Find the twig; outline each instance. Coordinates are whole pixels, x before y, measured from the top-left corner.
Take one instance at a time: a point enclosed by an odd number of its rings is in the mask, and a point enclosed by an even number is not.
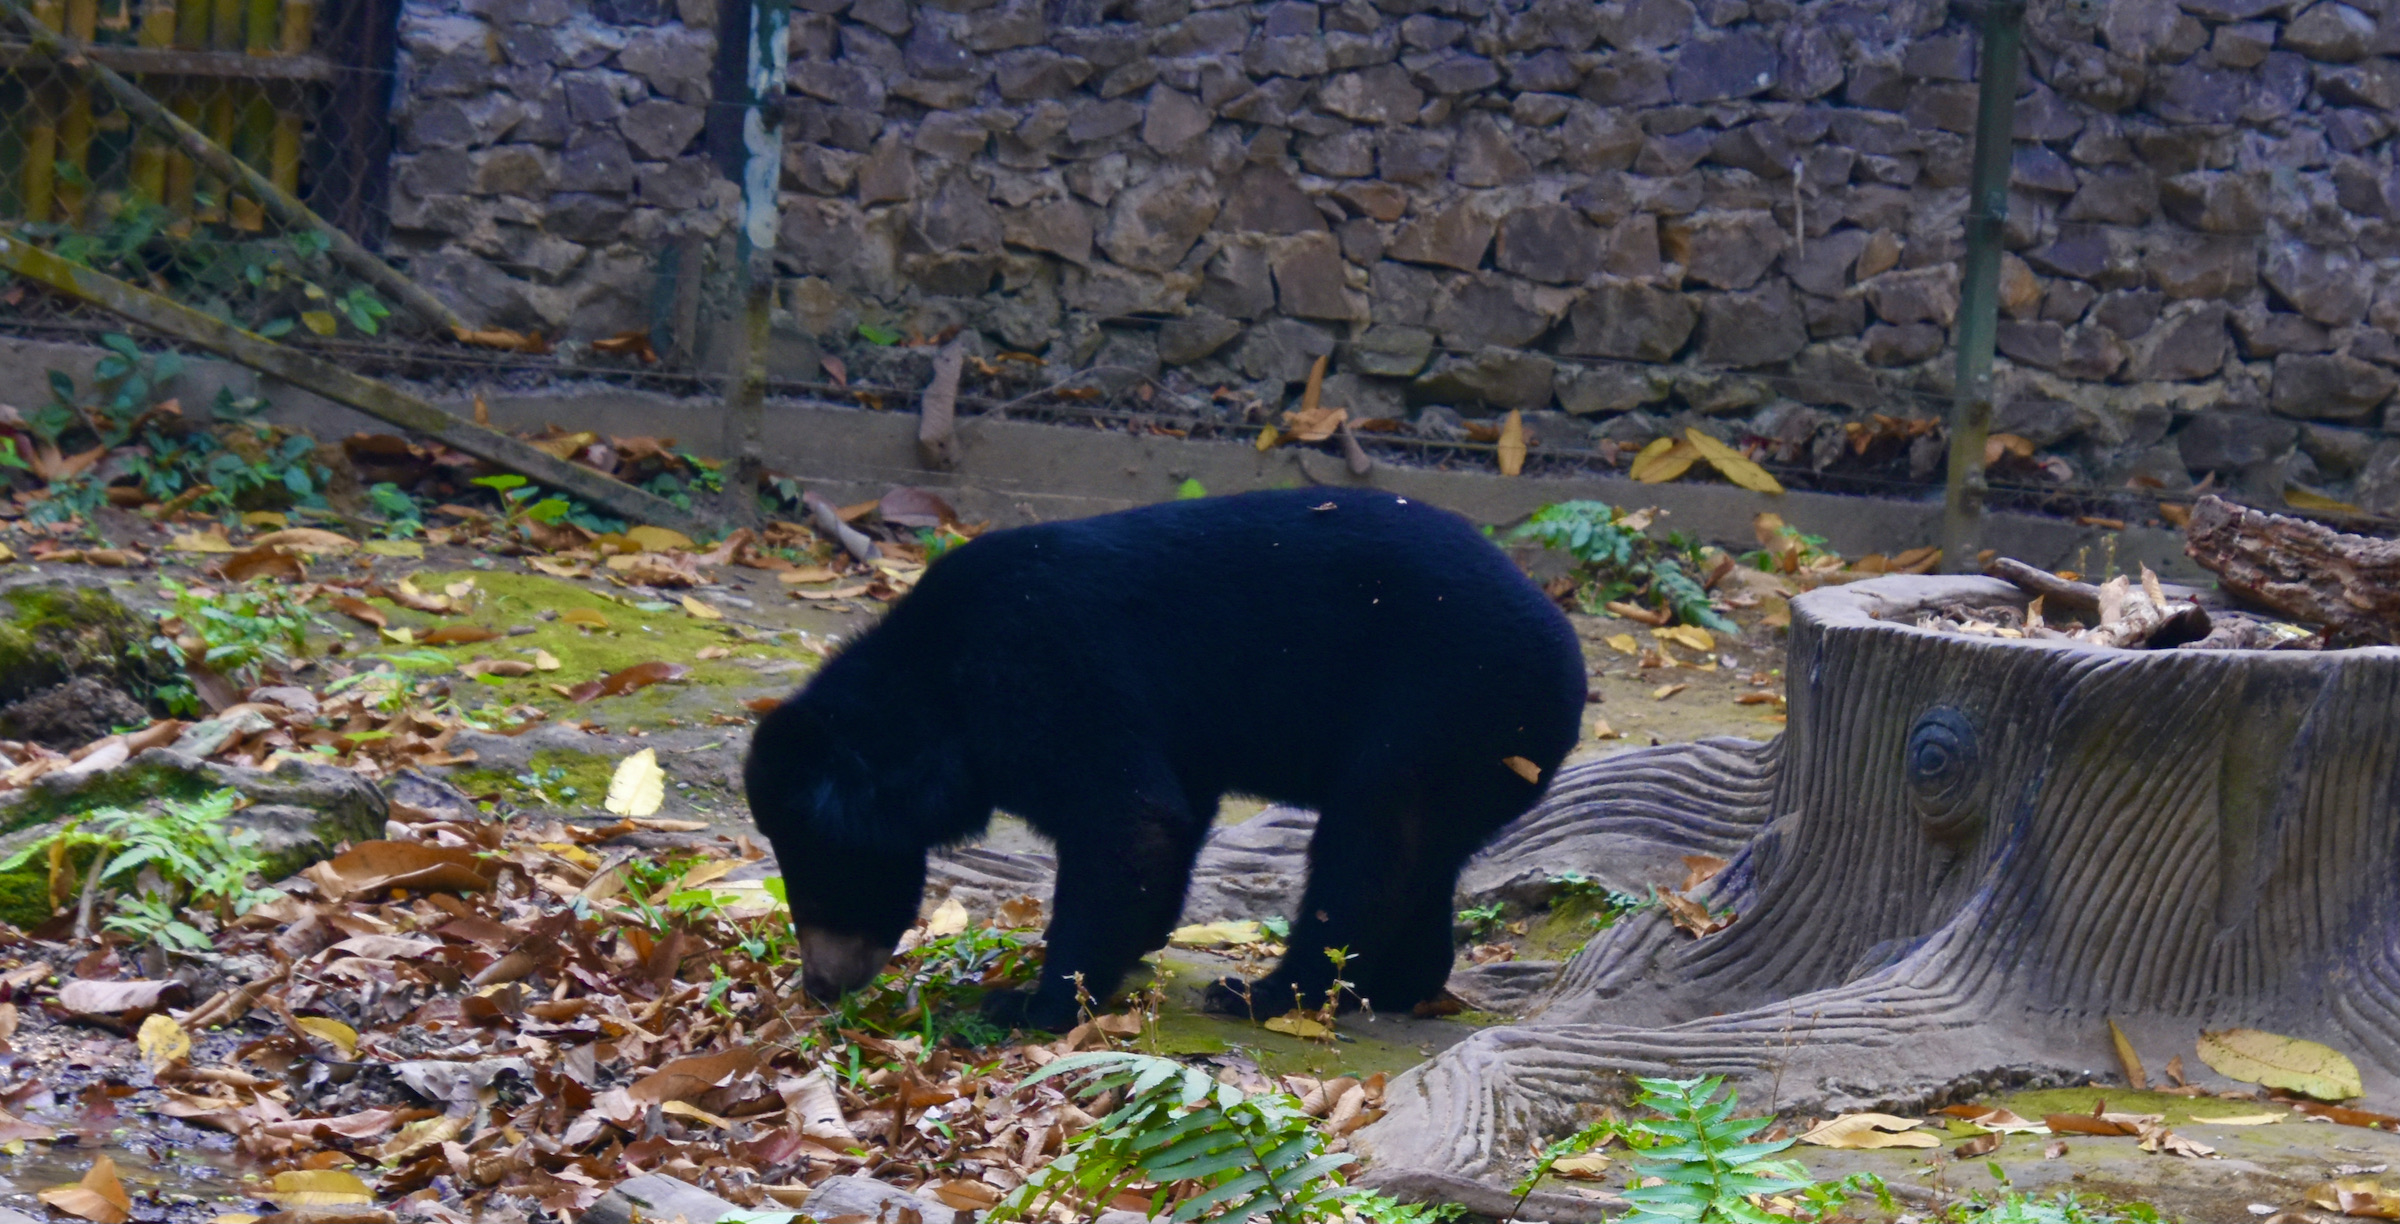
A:
[[[73,933],[73,940],[80,943],[90,937],[97,897],[99,881],[109,856],[102,853],[95,853],[82,886]]]
[[[881,557],[879,547],[863,533],[842,521],[838,508],[821,496],[812,491],[804,494],[803,499],[810,510],[813,522],[819,529],[836,538],[845,550],[861,562],[873,562]]]
[[[932,379],[920,400],[920,420],[917,440],[920,459],[927,467],[946,469],[956,465],[957,453],[954,426],[959,384],[964,365],[965,351],[961,341],[954,339],[936,354]]]

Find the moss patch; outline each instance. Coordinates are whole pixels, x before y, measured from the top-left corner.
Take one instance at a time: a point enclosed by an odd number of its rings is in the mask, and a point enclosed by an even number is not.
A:
[[[1215,1054],[1239,1051],[1251,1058],[1269,1075],[1297,1074],[1320,1078],[1343,1074],[1365,1076],[1380,1072],[1395,1074],[1424,1062],[1428,1053],[1414,1042],[1382,1039],[1372,1034],[1377,1021],[1361,1016],[1344,1017],[1337,1030],[1338,1041],[1307,1040],[1265,1029],[1259,1025],[1200,1011],[1197,1006],[1199,991],[1220,973],[1206,967],[1158,956],[1150,961],[1154,974],[1163,974],[1164,1003],[1155,1030],[1131,1043],[1138,1050],[1169,1055]]]
[[[457,771],[450,779],[469,794],[484,795],[495,792],[540,800],[544,807],[598,807],[604,799],[618,763],[615,757],[564,749],[543,749],[532,755],[525,770],[516,772],[491,768]]]
[[[1587,895],[1571,894],[1562,897],[1546,912],[1530,920],[1520,951],[1521,958],[1531,960],[1563,960],[1569,958],[1587,942],[1618,922],[1625,921],[1631,915],[1619,913],[1607,924],[1594,921],[1612,911],[1607,899]]]
[[[2165,1125],[2172,1127],[2203,1119],[2287,1111],[2287,1107],[2257,1100],[2231,1100],[2216,1098],[2190,1098],[2166,1094],[2099,1087],[2085,1087],[2030,1091],[2001,1097],[1993,1102],[2037,1123],[2047,1114],[2089,1114],[2104,1100],[2108,1113],[2165,1114]]]
[[[479,703],[473,683],[453,687],[465,704],[529,704],[557,712],[571,707],[602,720],[655,717],[676,704],[678,692],[694,686],[745,689],[788,687],[797,677],[791,673],[768,677],[736,660],[789,659],[813,665],[818,656],[803,649],[750,642],[725,622],[700,619],[676,606],[647,612],[575,582],[539,575],[498,571],[463,570],[414,575],[413,584],[430,592],[470,579],[483,594],[473,614],[448,617],[410,611],[384,600],[370,601],[385,611],[393,628],[407,628],[420,635],[445,626],[473,624],[499,631],[530,626],[532,633],[434,649],[464,664],[477,658],[530,660],[544,650],[561,662],[558,670],[483,682],[491,695]],[[550,686],[572,686],[649,662],[675,663],[691,669],[679,684],[652,686],[622,697],[601,698],[575,707]],[[589,628],[566,621],[565,614],[579,610],[600,614],[607,628]],[[701,659],[699,653],[713,647],[732,651],[727,658]],[[385,641],[374,648],[381,654],[407,649]]]
[[[130,694],[146,701],[157,686],[172,680],[179,669],[147,646],[155,631],[152,621],[100,588],[59,585],[27,585],[0,595],[0,705],[79,675],[105,677]]]

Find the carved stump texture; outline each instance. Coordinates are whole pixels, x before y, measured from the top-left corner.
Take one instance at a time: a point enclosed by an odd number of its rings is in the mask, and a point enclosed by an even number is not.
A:
[[[2394,790],[2400,763],[2400,652],[2141,651],[1930,632],[1913,627],[1917,608],[1944,602],[2023,603],[2014,587],[1990,579],[1893,577],[1812,592],[1795,600],[1787,671],[1788,725],[1780,743],[1737,754],[1722,741],[1633,752],[1568,770],[1553,796],[1494,848],[1566,818],[1687,845],[1676,824],[1755,830],[1699,898],[1740,917],[1723,932],[1695,940],[1649,910],[1595,938],[1531,999],[1524,1023],[1486,1030],[1394,1082],[1391,1114],[1358,1136],[1375,1184],[1494,1210],[1535,1144],[1572,1128],[1589,1105],[1629,1100],[1628,1076],[1724,1074],[1740,1088],[1745,1110],[1922,1109],[1995,1086],[2071,1079],[2114,1067],[2103,1017],[2113,1017],[2143,1050],[2187,1052],[2200,1030],[2246,1025],[2329,1043],[2358,1062],[2372,1099],[2400,1089],[2400,942]],[[1591,1218],[1595,1202],[1546,1192],[1524,1214],[1548,1219]],[[1709,805],[1661,801],[1676,790]]]

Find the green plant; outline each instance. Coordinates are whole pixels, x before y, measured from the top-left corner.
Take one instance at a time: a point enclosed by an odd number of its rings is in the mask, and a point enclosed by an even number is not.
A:
[[[216,924],[232,920],[281,893],[252,884],[269,869],[255,830],[233,828],[230,819],[240,795],[225,789],[192,801],[162,800],[157,811],[111,807],[94,810],[69,823],[56,837],[31,845],[0,865],[0,872],[12,871],[59,842],[69,851],[88,847],[106,860],[97,877],[101,883],[121,882],[132,875],[135,889],[120,896],[104,927],[169,951],[206,951],[211,945],[208,935],[186,917],[197,912]]]
[[[1825,558],[1839,557],[1827,547],[1827,538],[1819,535],[1806,534],[1776,518],[1770,523],[1762,523],[1760,529],[1771,541],[1772,547],[1763,546],[1742,556],[1742,560],[1756,569],[1768,573],[1793,571]]]
[[[422,533],[422,508],[414,497],[393,483],[381,481],[365,490],[369,505],[386,520],[382,531],[387,537],[405,539]]]
[[[1176,496],[1178,500],[1193,500],[1208,497],[1208,492],[1204,485],[1196,478],[1186,478],[1177,487]]]
[[[1738,632],[1738,627],[1713,609],[1706,589],[1693,575],[1697,548],[1679,536],[1661,540],[1649,534],[1651,511],[1629,514],[1597,501],[1572,501],[1545,506],[1509,534],[1509,540],[1531,540],[1567,553],[1575,560],[1578,601],[1587,613],[1597,613],[1607,601],[1634,599],[1661,604],[1679,621],[1726,633]]]
[[[1554,890],[1552,903],[1554,907],[1562,902],[1589,901],[1596,905],[1590,921],[1598,928],[1605,930],[1625,915],[1659,904],[1655,892],[1646,897],[1620,892],[1579,871],[1568,870],[1553,874],[1547,880]]]
[[[880,347],[889,347],[899,344],[903,337],[899,332],[873,324],[861,323],[857,329],[857,334],[870,344]]]
[[[1349,1196],[1346,1203],[1351,1213],[1370,1224],[1453,1224],[1468,1215],[1465,1207],[1454,1203],[1407,1203],[1370,1191],[1358,1191]]]
[[[1170,1059],[1128,1052],[1099,1051],[1062,1057],[1025,1080],[1020,1088],[1064,1074],[1081,1080],[1077,1095],[1087,1100],[1121,1090],[1123,1103],[1066,1144],[1060,1155],[1030,1177],[986,1216],[990,1224],[1021,1219],[1045,1201],[1071,1203],[1079,1211],[1095,1213],[1140,1184],[1153,1184],[1148,1215],[1167,1213],[1176,1224],[1205,1219],[1239,1222],[1262,1217],[1274,1224],[1304,1224],[1338,1218],[1348,1198],[1337,1171],[1354,1157],[1324,1152],[1325,1139],[1293,1098],[1275,1091],[1250,1095]]]
[[[327,288],[339,273],[330,259],[331,238],[310,229],[263,237],[232,226],[196,225],[151,202],[130,196],[95,228],[62,230],[53,251],[68,261],[159,288],[178,301],[271,339],[288,334],[298,327],[320,336],[335,336],[345,323],[358,334],[377,335],[391,311],[367,285]]]
[[[218,592],[186,586],[161,577],[160,588],[173,599],[172,609],[160,609],[161,633],[151,644],[208,670],[238,681],[255,681],[268,666],[282,667],[306,650],[306,634],[312,628],[327,628],[326,623],[284,588],[264,580]]]
[[[1780,1224],[1793,1219],[1822,1220],[1838,1210],[1853,1194],[1873,1191],[1887,1211],[1892,1206],[1880,1180],[1866,1173],[1828,1182],[1813,1181],[1798,1162],[1769,1159],[1797,1142],[1790,1138],[1753,1142],[1751,1138],[1773,1123],[1772,1117],[1735,1118],[1736,1097],[1719,1076],[1681,1080],[1636,1078],[1636,1104],[1661,1116],[1631,1121],[1605,1119],[1547,1147],[1514,1189],[1519,1207],[1562,1158],[1587,1151],[1611,1138],[1622,1140],[1635,1154],[1622,1195],[1636,1207],[1620,1224]],[[1770,1212],[1763,1200],[1771,1196],[1785,1200]]]
[[[1504,908],[1502,902],[1494,901],[1484,905],[1458,910],[1455,916],[1458,923],[1467,927],[1472,938],[1485,939],[1500,925]]]

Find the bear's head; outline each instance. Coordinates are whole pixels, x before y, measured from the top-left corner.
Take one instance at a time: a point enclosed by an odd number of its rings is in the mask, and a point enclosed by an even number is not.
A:
[[[837,718],[806,692],[760,720],[745,767],[745,789],[754,820],[776,852],[801,953],[804,989],[825,1003],[869,983],[886,964],[919,910],[929,847],[952,840],[959,772],[954,753],[888,725],[877,725],[856,713]]]

